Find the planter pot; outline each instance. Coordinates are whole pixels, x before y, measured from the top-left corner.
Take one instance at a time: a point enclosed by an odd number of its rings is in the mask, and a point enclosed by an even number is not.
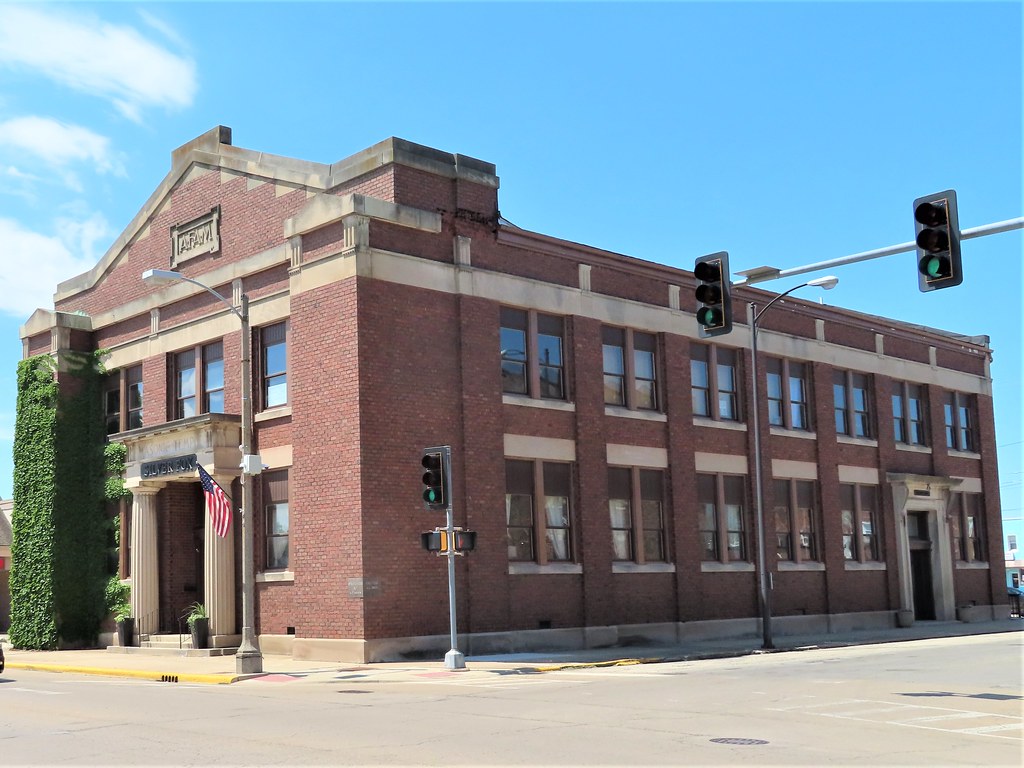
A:
[[[897,613],[897,626],[901,628],[908,628],[913,626],[915,618],[914,610],[899,610]]]
[[[193,621],[190,626],[192,645],[193,649],[204,649],[208,648],[209,634],[209,618],[200,618]]]
[[[118,642],[119,646],[124,647],[134,646],[135,624],[135,618],[127,618],[116,622],[116,627]]]

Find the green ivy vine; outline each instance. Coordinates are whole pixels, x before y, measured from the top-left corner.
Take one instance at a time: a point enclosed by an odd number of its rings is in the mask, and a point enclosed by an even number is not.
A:
[[[14,449],[14,498],[12,555],[10,643],[19,648],[43,649],[95,646],[101,623],[109,612],[112,530],[117,533],[107,503],[123,496],[124,453],[106,446],[101,397],[104,351],[89,353],[61,353],[64,369],[57,374],[52,356],[41,355],[19,362]]]

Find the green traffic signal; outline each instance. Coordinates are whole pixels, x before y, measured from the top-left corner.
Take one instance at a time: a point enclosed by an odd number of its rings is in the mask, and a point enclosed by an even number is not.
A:
[[[914,200],[915,243],[918,256],[919,290],[930,291],[960,285],[963,280],[960,243],[961,237],[958,223],[956,194],[954,190],[943,191]]]
[[[422,476],[422,482],[425,487],[422,493],[422,498],[428,509],[441,509],[447,507],[446,489],[447,485],[446,471],[447,472],[445,449],[437,448],[423,450],[421,463],[425,471]]]

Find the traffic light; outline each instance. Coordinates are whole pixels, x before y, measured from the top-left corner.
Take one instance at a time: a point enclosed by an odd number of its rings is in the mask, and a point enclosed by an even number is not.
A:
[[[963,281],[960,242],[960,233],[958,224],[956,194],[953,189],[919,198],[914,201],[914,210],[919,280],[919,289],[924,292],[960,285]]]
[[[446,446],[423,449],[421,463],[425,471],[422,476],[422,481],[425,487],[422,494],[426,509],[446,509],[449,502],[449,490],[450,448]]]
[[[707,338],[726,334],[732,331],[732,313],[729,274],[728,253],[723,251],[697,258],[693,272],[697,281],[695,296],[698,306],[696,313],[701,338]]]

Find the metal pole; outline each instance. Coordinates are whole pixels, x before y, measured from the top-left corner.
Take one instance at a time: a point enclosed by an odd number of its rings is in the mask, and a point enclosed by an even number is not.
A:
[[[263,662],[254,631],[254,541],[253,518],[253,476],[247,476],[244,466],[241,477],[242,489],[242,566],[241,570],[242,586],[242,637],[236,656],[236,672],[243,675],[263,672]],[[241,326],[242,342],[241,355],[242,443],[241,447],[243,458],[252,454],[253,408],[251,394],[251,361],[252,343],[249,319],[249,298],[244,292],[241,297]]]
[[[917,247],[915,241],[872,250],[807,265],[780,270],[765,268],[763,273],[749,275],[738,281],[730,283],[734,286],[749,285],[761,282],[794,276],[835,267],[874,259],[895,254],[913,251]],[[1001,233],[1024,228],[1024,216],[1013,219],[961,230],[960,235],[962,240]]]
[[[445,490],[447,502],[446,510],[447,552],[448,580],[450,623],[450,649],[445,656],[445,668],[450,669],[464,669],[466,665],[464,656],[457,648],[457,616],[455,570],[455,559],[456,555],[454,521],[450,471],[451,465],[451,451],[450,446],[445,446],[446,458],[445,464],[450,469],[446,473],[446,486]]]
[[[758,571],[762,627],[763,649],[768,650],[774,648],[772,635],[771,614],[771,583],[767,565],[766,552],[766,539],[763,498],[762,464],[760,434],[760,413],[758,381],[757,346],[757,321],[756,306],[752,301],[748,306],[748,318],[751,340],[752,394],[752,414],[754,449],[756,522],[758,551]]]

